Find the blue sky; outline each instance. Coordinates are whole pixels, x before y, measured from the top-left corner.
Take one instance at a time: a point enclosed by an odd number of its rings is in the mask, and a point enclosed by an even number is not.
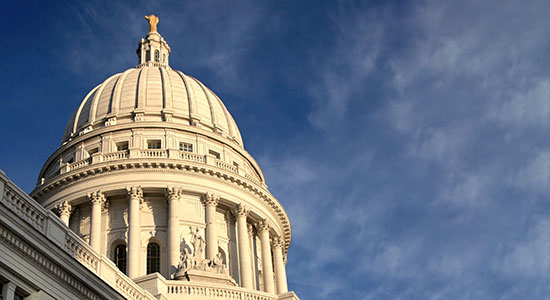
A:
[[[547,1],[417,1],[413,2],[355,1],[231,1],[70,1],[6,2],[0,24],[4,30],[0,50],[0,92],[3,97],[0,112],[0,168],[25,191],[31,192],[42,164],[59,145],[67,119],[89,90],[109,76],[136,65],[135,45],[148,29],[143,15],[155,12],[160,18],[159,31],[172,47],[171,66],[201,80],[220,96],[238,123],[247,149],[262,166],[271,191],[285,207],[293,225],[293,239],[288,256],[287,270],[290,287],[303,299],[549,299],[550,295],[550,143],[548,132],[550,128],[550,28],[547,21],[550,11]]]

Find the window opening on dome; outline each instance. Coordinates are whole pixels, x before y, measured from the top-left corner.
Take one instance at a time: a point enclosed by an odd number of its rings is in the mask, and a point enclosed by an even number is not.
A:
[[[238,168],[239,166],[239,164],[237,162],[233,161],[233,165]]]
[[[155,50],[155,52],[154,56],[155,62],[159,62],[160,58],[159,59],[160,55],[159,50]]]
[[[23,295],[20,291],[16,290],[14,294],[14,298],[12,299],[17,300],[24,300],[26,296]]]
[[[127,249],[126,245],[119,245],[115,247],[113,260],[115,264],[118,268],[121,271],[126,274],[126,269],[127,253]]]
[[[89,156],[93,156],[92,155],[99,152],[99,148],[97,147],[92,148],[87,150]]]
[[[150,149],[161,149],[161,141],[159,140],[148,140],[147,144],[147,148]]]
[[[210,148],[208,153],[213,156],[217,159],[220,159],[221,157],[220,153],[213,150],[210,150]]]
[[[123,141],[125,142],[120,142],[116,143],[116,151],[123,151],[128,150],[128,143],[129,145],[128,141]]]
[[[163,54],[163,63],[166,63],[166,54]]]
[[[182,151],[189,152],[193,152],[193,144],[189,143],[181,142],[179,144],[179,150]]]
[[[160,272],[160,247],[157,243],[151,242],[147,245],[147,274],[158,272]]]

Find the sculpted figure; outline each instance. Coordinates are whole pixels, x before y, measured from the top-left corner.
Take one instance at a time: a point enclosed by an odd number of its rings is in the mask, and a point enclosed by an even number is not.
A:
[[[188,249],[186,247],[180,257],[180,262],[178,266],[178,270],[182,270],[185,271],[189,270],[193,268],[194,261],[192,256],[189,253]]]
[[[157,25],[159,22],[159,18],[153,14],[152,14],[148,16],[145,16],[145,20],[146,18],[149,22],[149,32],[157,32]]]
[[[194,257],[196,258],[200,258],[202,257],[202,253],[204,248],[205,242],[201,235],[200,234],[198,227],[193,234],[193,236],[191,242],[193,246],[194,250]]]

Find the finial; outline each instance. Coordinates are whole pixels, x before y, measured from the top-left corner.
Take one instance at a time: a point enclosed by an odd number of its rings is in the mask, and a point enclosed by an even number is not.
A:
[[[159,22],[159,18],[153,14],[152,14],[148,16],[145,16],[145,20],[146,18],[149,22],[149,32],[157,32],[157,25]]]

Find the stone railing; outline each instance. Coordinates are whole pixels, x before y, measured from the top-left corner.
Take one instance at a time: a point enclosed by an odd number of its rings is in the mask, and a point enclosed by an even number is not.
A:
[[[180,151],[179,154],[179,158],[185,160],[197,162],[202,163],[206,162],[205,161],[204,155],[201,155],[183,151]]]
[[[159,149],[148,149],[144,150],[141,150],[140,153],[140,157],[149,158],[167,158],[168,156],[168,152],[167,150]]]
[[[110,153],[103,154],[103,161],[111,161],[123,159],[127,159],[128,157],[128,151],[126,150],[121,150],[123,151],[118,151]]]
[[[67,165],[67,167],[66,171],[72,171],[89,165],[90,163],[90,158],[82,160]]]
[[[144,276],[136,279],[136,283],[141,287],[145,288],[154,295],[165,295],[163,299],[172,300],[198,299],[241,300],[277,300],[282,299],[287,300],[294,300],[298,298],[281,298],[280,295],[276,295],[254,290],[231,286],[211,283],[195,283],[182,280],[167,280],[155,273]]]
[[[152,295],[137,285],[117,268],[115,264],[108,258],[95,252],[90,246],[67,227],[60,220],[54,213],[45,209],[12,182],[0,170],[0,203],[24,221],[29,224],[41,233],[75,259],[120,293],[126,296],[127,299],[134,300],[157,300]]]
[[[34,201],[28,201],[25,197],[20,195],[27,195],[14,185],[5,184],[1,196],[1,201],[6,207],[39,231],[45,233],[45,221],[48,215],[47,211],[40,206]],[[11,182],[9,180],[5,183]]]
[[[246,290],[242,288],[232,287],[225,287],[219,286],[215,287],[210,285],[192,284],[188,282],[170,281],[167,284],[167,295],[169,299],[194,299],[204,297],[209,299],[238,300],[278,300],[277,296],[258,291]]]
[[[107,153],[97,153],[88,158],[63,166],[59,173],[53,173],[45,178],[39,180],[38,184],[44,184],[46,180],[51,181],[50,180],[68,172],[76,170],[89,166],[104,162],[138,158],[155,158],[178,159],[198,163],[212,165],[218,168],[240,175],[253,182],[261,186],[261,182],[254,174],[250,174],[244,169],[207,155],[197,154],[179,150],[153,149],[146,149],[144,150],[125,150]]]
[[[220,160],[216,160],[215,163],[216,167],[236,173],[238,173],[238,169],[237,167],[224,162]]]

